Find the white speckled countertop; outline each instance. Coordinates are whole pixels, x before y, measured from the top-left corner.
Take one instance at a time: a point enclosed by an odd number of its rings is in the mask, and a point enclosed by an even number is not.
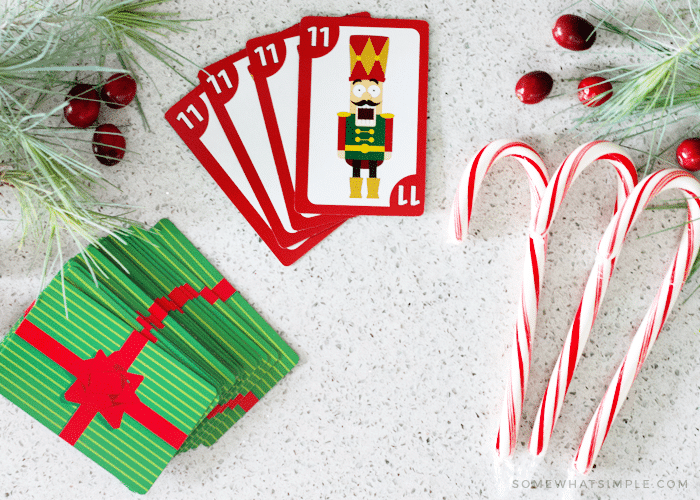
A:
[[[212,448],[203,448],[175,457],[148,494],[148,499],[280,499],[649,498],[694,498],[700,490],[700,336],[700,292],[683,303],[700,281],[696,276],[682,294],[619,415],[590,477],[572,476],[571,463],[583,431],[655,293],[678,240],[680,229],[645,237],[681,222],[683,213],[650,211],[642,215],[625,247],[544,460],[534,463],[526,449],[534,414],[572,318],[613,203],[614,181],[610,166],[600,165],[586,171],[574,186],[552,227],[529,388],[519,435],[521,443],[512,462],[496,468],[493,453],[522,265],[529,197],[523,170],[506,161],[493,168],[480,195],[468,241],[459,247],[446,244],[447,212],[466,160],[488,141],[503,137],[521,138],[540,151],[552,173],[564,156],[586,138],[566,134],[579,110],[572,90],[588,69],[600,67],[599,54],[617,43],[604,33],[589,53],[566,52],[553,42],[549,29],[568,2],[525,0],[505,2],[372,2],[307,0],[240,2],[176,2],[184,17],[211,18],[190,34],[170,37],[170,45],[203,66],[244,47],[246,39],[285,28],[310,14],[340,15],[365,9],[376,17],[408,17],[428,20],[431,27],[426,213],[420,218],[359,217],[349,221],[290,268],[281,266],[164,120],[163,113],[191,87],[143,57],[154,79],[139,90],[153,131],[146,134],[133,107],[112,115],[114,123],[125,126],[130,160],[108,170],[106,175],[123,190],[104,193],[105,199],[141,206],[134,216],[149,225],[167,216],[188,236],[302,357],[299,365]],[[0,396],[0,499],[139,499],[111,476]],[[40,262],[30,250],[15,251],[14,223],[1,223],[0,237],[5,249],[0,264],[0,331],[6,331],[38,293]],[[517,102],[512,91],[519,76],[534,69],[549,71],[555,79],[554,97],[529,108]],[[0,204],[11,220],[19,216],[12,196],[2,196]],[[554,481],[578,481],[558,489]]]

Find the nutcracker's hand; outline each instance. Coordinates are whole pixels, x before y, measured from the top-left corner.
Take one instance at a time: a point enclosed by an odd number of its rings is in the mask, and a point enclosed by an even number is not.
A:
[[[343,159],[345,159],[345,151],[343,150],[338,150],[337,153],[338,158]]]
[[[384,155],[384,160],[388,160],[391,159],[392,155],[392,153],[390,152],[385,152]]]

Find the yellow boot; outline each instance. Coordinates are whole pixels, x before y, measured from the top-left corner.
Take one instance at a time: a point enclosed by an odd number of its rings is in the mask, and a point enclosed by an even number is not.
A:
[[[369,199],[379,199],[378,191],[380,179],[376,178],[368,178],[367,181],[368,192],[367,197]]]
[[[350,177],[350,198],[362,198],[361,193],[363,181],[362,177]]]

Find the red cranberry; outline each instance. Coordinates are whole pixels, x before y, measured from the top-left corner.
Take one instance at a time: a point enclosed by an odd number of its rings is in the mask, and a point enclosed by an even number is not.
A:
[[[549,74],[543,71],[535,71],[526,74],[517,81],[515,93],[518,99],[526,104],[532,104],[539,103],[548,96],[552,89],[553,85],[553,79]]]
[[[91,86],[87,84],[78,84],[71,89],[68,94],[68,103],[64,109],[64,115],[66,119],[71,125],[81,128],[86,128],[93,124],[99,115],[100,105],[100,101],[97,91]]]
[[[108,166],[112,166],[118,163],[124,157],[126,142],[124,137],[118,127],[112,124],[102,124],[95,129],[92,148],[97,159],[103,164]]]
[[[121,108],[129,104],[134,98],[136,93],[137,87],[136,81],[130,75],[123,73],[119,73],[111,76],[103,86],[100,94],[103,101],[111,108],[116,109]]]
[[[689,138],[681,142],[677,149],[676,154],[677,161],[680,166],[686,170],[695,172],[700,170],[700,138]]]
[[[563,47],[570,50],[577,51],[587,50],[592,46],[596,39],[595,27],[587,20],[578,16],[570,14],[566,14],[558,18],[552,30],[553,37],[558,44]]]
[[[612,96],[612,84],[606,81],[606,79],[598,76],[584,78],[578,85],[578,97],[581,103],[589,107],[597,107],[609,100]]]

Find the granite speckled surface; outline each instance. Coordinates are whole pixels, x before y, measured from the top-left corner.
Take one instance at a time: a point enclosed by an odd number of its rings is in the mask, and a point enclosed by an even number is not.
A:
[[[525,448],[534,414],[572,317],[613,203],[614,181],[610,166],[600,165],[586,171],[573,187],[552,228],[529,389],[520,430],[521,443],[511,464],[494,467],[493,452],[522,264],[529,199],[524,172],[507,161],[493,168],[480,194],[468,241],[459,247],[445,243],[447,211],[467,158],[488,141],[510,136],[527,141],[540,151],[552,172],[565,155],[587,137],[567,133],[577,112],[573,90],[588,69],[601,67],[600,54],[616,43],[604,34],[589,53],[565,52],[552,41],[550,27],[568,3],[557,0],[506,2],[392,2],[320,1],[197,2],[185,0],[176,2],[184,17],[211,18],[189,34],[170,37],[169,44],[202,66],[240,49],[249,38],[290,26],[306,14],[340,15],[365,9],[376,16],[428,19],[431,27],[426,213],[421,218],[358,218],[349,221],[290,268],[280,265],[163,119],[164,112],[191,87],[143,57],[152,79],[139,90],[153,131],[146,134],[134,109],[106,112],[101,119],[124,127],[130,152],[127,161],[104,172],[122,191],[106,191],[103,198],[140,207],[134,215],[149,225],[167,216],[183,231],[301,355],[301,363],[212,448],[203,448],[175,457],[147,496],[152,499],[279,499],[648,498],[694,498],[700,490],[700,336],[700,292],[682,303],[700,282],[696,277],[682,294],[630,394],[589,477],[572,476],[570,465],[583,431],[655,293],[679,237],[679,229],[653,234],[683,221],[680,212],[648,212],[641,217],[625,247],[544,460],[534,463]],[[138,498],[116,480],[0,396],[0,499]],[[6,331],[39,292],[40,260],[28,249],[17,252],[12,223],[1,223],[0,234],[4,247],[0,267],[0,331]],[[513,88],[520,74],[539,68],[555,77],[554,98],[527,108],[513,97]],[[6,219],[18,218],[18,207],[6,192],[0,201]],[[576,487],[557,488],[554,481],[577,480]]]

